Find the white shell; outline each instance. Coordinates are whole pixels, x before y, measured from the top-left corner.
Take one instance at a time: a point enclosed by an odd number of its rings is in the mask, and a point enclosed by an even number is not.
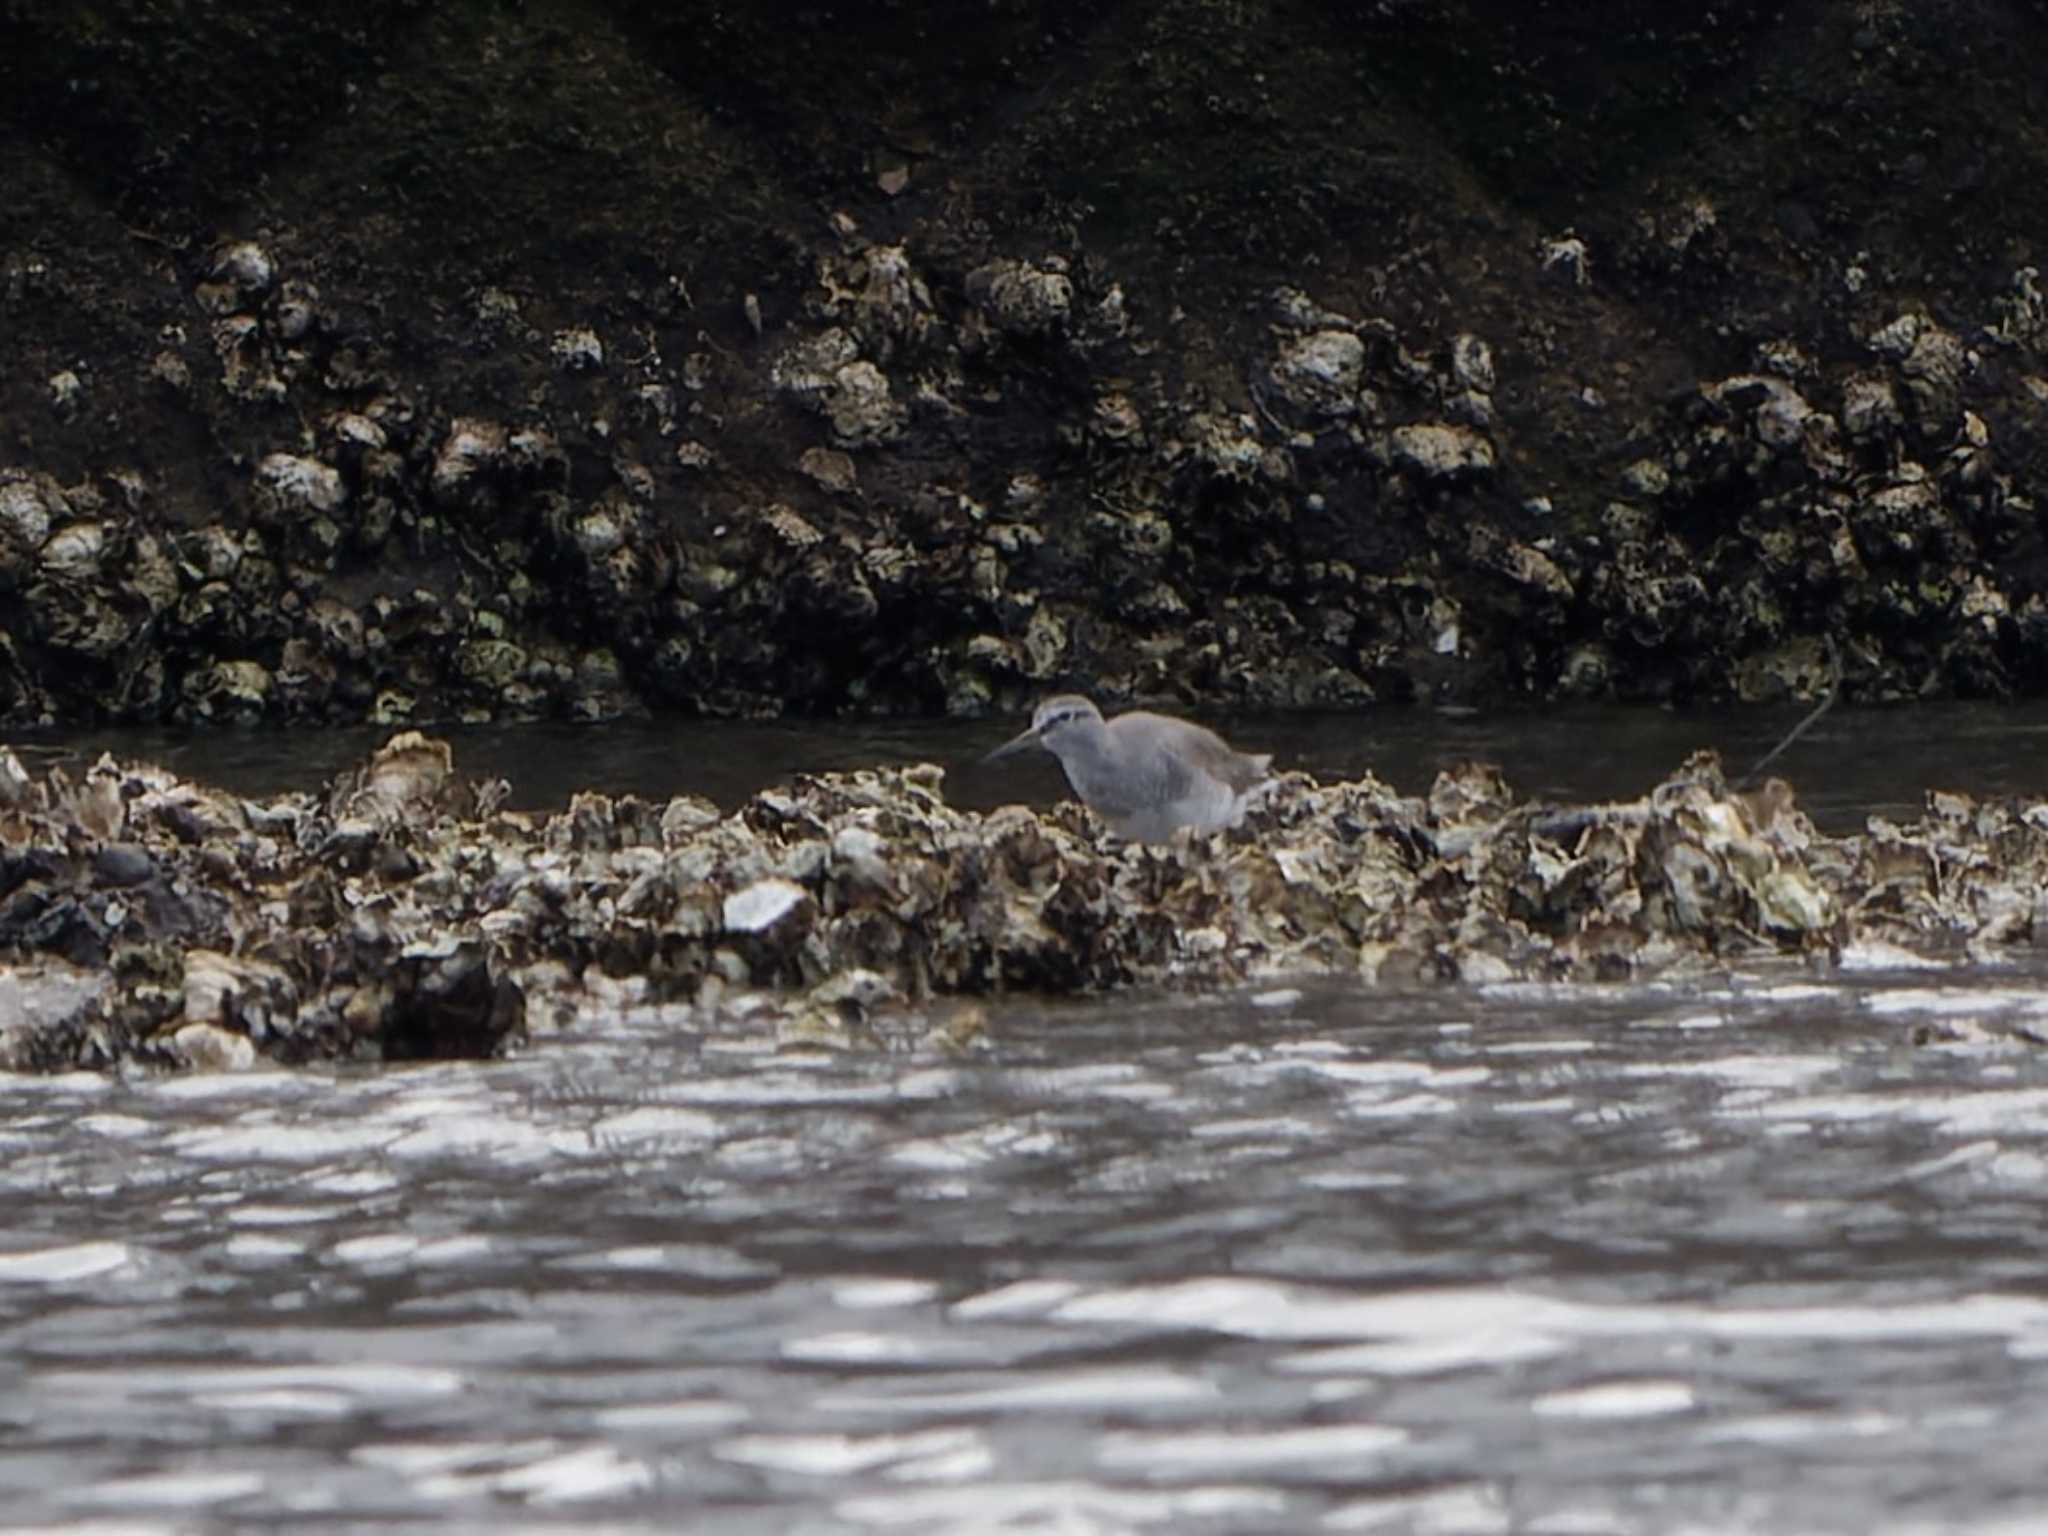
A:
[[[807,893],[803,887],[786,879],[768,878],[757,881],[726,898],[721,911],[722,925],[726,931],[740,933],[761,933],[772,927],[805,900]]]

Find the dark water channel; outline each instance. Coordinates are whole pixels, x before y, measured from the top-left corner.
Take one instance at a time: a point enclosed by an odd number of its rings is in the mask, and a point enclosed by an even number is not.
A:
[[[1029,722],[1023,718],[983,722],[614,722],[599,726],[432,727],[452,742],[463,773],[509,780],[515,806],[554,809],[580,788],[665,799],[679,793],[701,793],[727,807],[793,773],[936,761],[946,767],[948,800],[968,808],[1057,799],[1065,792],[1056,763],[1037,752],[990,767],[977,760]],[[1638,796],[1700,747],[1720,750],[1732,780],[1768,751],[1803,715],[1794,708],[1674,712],[1643,708],[1582,707],[1513,714],[1452,714],[1417,708],[1209,720],[1246,751],[1272,751],[1278,770],[1303,769],[1330,781],[1372,772],[1404,793],[1425,794],[1437,771],[1474,757],[1499,762],[1520,794],[1568,801]],[[1854,830],[1868,813],[1910,818],[1931,786],[1991,795],[2048,792],[2048,707],[1948,704],[1889,709],[1842,709],[1827,715],[1769,768],[1793,780],[1803,805],[1827,831]],[[352,765],[393,733],[389,728],[313,729],[260,728],[189,731],[126,729],[6,738],[35,765],[55,758],[83,764],[102,751],[154,760],[245,794],[309,788]]]
[[[2048,1052],[2012,1044],[1910,1046],[1916,1027],[2048,1022],[2048,969],[1761,972],[1626,989],[1511,987],[1395,992],[1324,982],[1212,998],[994,1005],[982,1056],[784,1052],[745,1020],[619,1005],[500,1064],[169,1079],[0,1078],[0,1526],[128,1533],[363,1529],[929,1533],[2015,1533],[2048,1530]],[[1654,717],[1522,720],[1505,740],[1478,721],[1246,722],[1236,734],[1330,773],[1366,765],[1417,791],[1439,758],[1495,752],[1527,789],[1574,796],[1637,792],[1693,744],[1760,751],[1780,722]],[[1837,823],[1872,805],[1908,813],[1921,785],[2021,789],[2047,716],[1924,711],[1831,717],[1786,768]],[[715,793],[776,774],[802,743],[766,727],[754,733],[476,733],[458,760],[533,785]],[[320,737],[247,737],[142,750],[253,790],[306,783],[361,748]],[[934,754],[928,737],[844,734],[845,761]],[[999,729],[945,738],[963,760]],[[1050,787],[1018,776],[992,799]]]

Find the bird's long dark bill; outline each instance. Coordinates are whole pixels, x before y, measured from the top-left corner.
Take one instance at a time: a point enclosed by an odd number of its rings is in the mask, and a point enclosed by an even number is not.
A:
[[[981,760],[986,763],[997,760],[1038,744],[1038,734],[1033,730],[1027,730],[1000,747],[990,752]]]

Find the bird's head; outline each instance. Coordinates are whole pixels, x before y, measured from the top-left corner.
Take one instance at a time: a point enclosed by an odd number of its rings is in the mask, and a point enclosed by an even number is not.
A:
[[[1103,727],[1103,717],[1095,705],[1086,697],[1073,694],[1062,694],[1047,698],[1036,707],[1030,728],[988,755],[987,761],[1007,756],[1032,745],[1038,745],[1057,753],[1060,742]]]

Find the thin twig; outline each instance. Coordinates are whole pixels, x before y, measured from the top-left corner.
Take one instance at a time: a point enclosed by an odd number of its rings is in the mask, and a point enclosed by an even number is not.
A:
[[[1818,705],[1804,717],[1760,759],[1756,762],[1736,785],[1737,790],[1747,789],[1755,783],[1765,768],[1797,741],[1833,707],[1840,695],[1843,679],[1843,669],[1840,652],[1831,633],[1823,636],[1830,665],[1830,681],[1828,690]]]
[[[1292,431],[1279,420],[1267,406],[1261,390],[1257,384],[1248,380],[1247,385],[1248,393],[1260,416],[1264,418],[1283,439],[1292,439]]]

